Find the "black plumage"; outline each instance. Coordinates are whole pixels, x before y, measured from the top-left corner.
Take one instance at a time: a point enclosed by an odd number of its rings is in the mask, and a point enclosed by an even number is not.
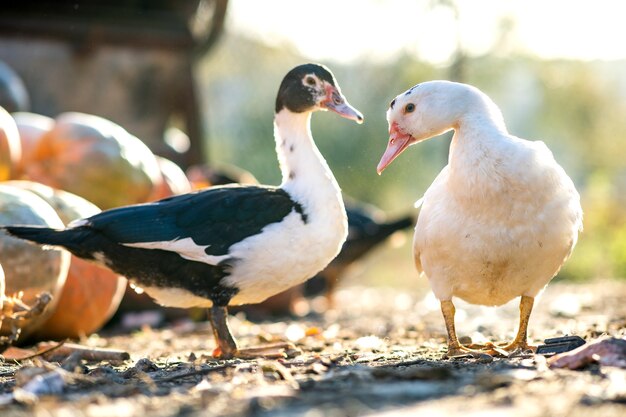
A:
[[[374,247],[382,242],[397,231],[411,227],[415,221],[413,216],[407,215],[391,221],[384,221],[380,217],[373,214],[371,209],[363,205],[352,203],[346,203],[346,210],[348,219],[349,231],[348,238],[344,244],[341,253],[335,260],[342,263],[348,264],[357,260]]]
[[[227,253],[230,246],[250,236],[260,233],[263,228],[269,224],[282,221],[284,217],[294,210],[301,214],[304,222],[304,214],[301,205],[292,199],[287,192],[277,187],[232,185],[212,188],[166,199],[153,203],[118,208],[101,213],[88,219],[89,227],[120,243],[132,243],[162,241],[170,241],[183,237],[191,237],[197,245],[209,245],[205,252],[209,255],[223,255]]]

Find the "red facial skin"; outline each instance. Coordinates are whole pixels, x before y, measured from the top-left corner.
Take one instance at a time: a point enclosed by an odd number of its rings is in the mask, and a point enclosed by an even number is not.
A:
[[[326,97],[320,104],[321,107],[334,112],[345,118],[356,121],[359,124],[363,122],[363,117],[361,113],[350,105],[336,88],[330,84],[325,84]]]

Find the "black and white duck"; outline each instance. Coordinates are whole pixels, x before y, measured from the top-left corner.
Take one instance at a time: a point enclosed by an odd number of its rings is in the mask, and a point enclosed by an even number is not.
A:
[[[243,349],[238,347],[228,327],[227,306],[258,303],[313,276],[322,269],[339,253],[348,233],[347,219],[340,189],[330,169],[314,143],[310,128],[311,114],[319,110],[329,110],[359,123],[363,121],[362,115],[346,101],[333,74],[325,67],[314,63],[294,67],[283,79],[276,99],[274,125],[276,148],[283,179],[280,186],[235,185],[215,187],[150,203],[117,208],[74,222],[64,230],[19,226],[4,227],[11,234],[43,245],[64,247],[77,256],[100,263],[129,278],[162,305],[177,307],[206,307],[210,309],[210,317],[217,346],[215,354],[223,358],[277,355],[288,346],[281,344]]]

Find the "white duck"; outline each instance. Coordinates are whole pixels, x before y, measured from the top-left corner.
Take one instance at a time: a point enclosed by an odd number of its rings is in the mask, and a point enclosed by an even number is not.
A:
[[[455,330],[453,297],[458,297],[471,303],[492,306],[501,305],[521,295],[519,329],[514,341],[503,348],[508,351],[532,349],[527,343],[527,327],[535,297],[559,270],[572,251],[582,226],[582,212],[579,195],[572,182],[544,143],[527,141],[511,135],[507,132],[500,110],[490,98],[473,86],[445,81],[432,81],[417,85],[396,97],[391,103],[387,115],[390,137],[387,148],[377,168],[379,174],[410,145],[453,129],[455,133],[450,147],[449,162],[425,193],[415,231],[414,256],[417,269],[428,277],[434,294],[440,301],[448,335],[448,356],[463,355],[471,350],[459,343]]]

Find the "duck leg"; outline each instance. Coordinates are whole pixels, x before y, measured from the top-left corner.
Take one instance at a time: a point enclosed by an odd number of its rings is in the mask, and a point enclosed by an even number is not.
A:
[[[450,358],[458,356],[471,356],[475,358],[479,358],[486,355],[493,356],[501,355],[507,357],[507,353],[493,344],[481,345],[472,347],[479,347],[479,350],[472,349],[461,344],[458,339],[456,334],[454,318],[455,316],[455,308],[451,300],[444,300],[440,302],[448,336],[448,349],[443,358]]]
[[[216,344],[216,348],[213,355],[221,358],[228,359],[234,357],[238,351],[237,344],[229,328],[227,318],[228,314],[226,306],[221,306],[214,304],[209,310],[209,315]]]
[[[325,274],[326,285],[326,289],[327,309],[331,310],[335,308],[335,294],[339,279],[340,274],[333,268],[329,267],[326,276]]]
[[[226,306],[213,305],[210,309],[210,318],[217,347],[213,353],[214,356],[223,359],[229,359],[235,357],[246,359],[259,357],[270,358],[284,358],[290,353],[299,351],[292,343],[284,342],[242,349],[238,348],[237,344],[229,328],[227,318],[228,314]]]
[[[444,300],[440,302],[443,315],[448,336],[448,349],[444,357],[464,356],[463,355],[471,354],[473,351],[460,344],[456,334],[455,325],[455,307],[451,300]]]
[[[528,345],[527,340],[527,331],[530,315],[531,314],[535,298],[527,296],[522,296],[520,302],[520,322],[517,334],[513,342],[503,348],[506,351],[510,352],[517,351],[531,350],[535,351],[536,347]]]

